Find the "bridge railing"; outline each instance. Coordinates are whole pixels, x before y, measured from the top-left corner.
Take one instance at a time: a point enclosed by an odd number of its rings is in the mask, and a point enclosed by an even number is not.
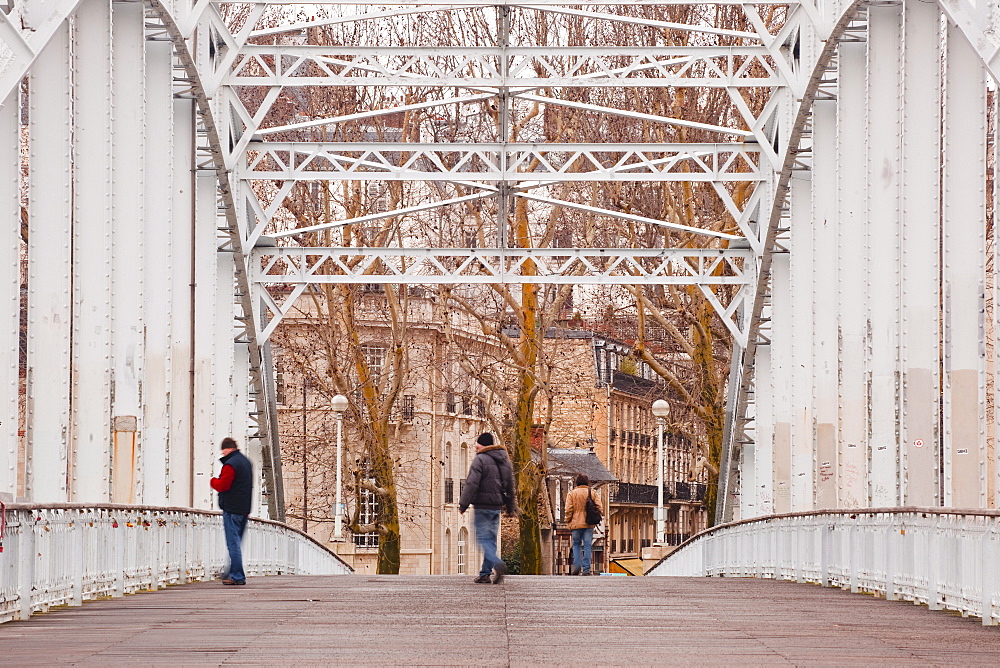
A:
[[[158,589],[169,585],[213,579],[228,561],[220,513],[178,508],[109,505],[97,506],[77,504],[41,505],[17,504],[1,509],[0,554],[0,622],[28,618],[31,614],[62,605],[81,605],[83,601]],[[349,574],[353,570],[342,560],[313,539],[278,522],[250,518],[243,543],[244,564],[247,575],[298,574]]]
[[[875,594],[890,600],[906,600],[927,605],[931,609],[946,609],[981,618],[985,626],[999,623],[1000,614],[1000,512],[950,509],[898,508],[808,512],[764,517],[717,526],[693,537],[657,563],[646,575],[756,577],[819,584]]]

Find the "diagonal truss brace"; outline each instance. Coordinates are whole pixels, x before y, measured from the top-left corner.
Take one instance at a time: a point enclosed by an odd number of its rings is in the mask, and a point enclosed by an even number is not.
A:
[[[699,285],[735,337],[746,336],[738,317],[752,281],[753,252],[748,249],[627,249],[617,248],[573,249],[375,248],[345,248],[257,247],[251,253],[251,283],[268,313],[258,334],[259,341],[267,340],[309,284],[358,284],[385,283],[419,285],[454,284],[572,284],[631,285],[638,283],[668,285]],[[712,286],[737,286],[736,295],[728,305],[724,305]],[[280,305],[266,287],[280,285],[293,286]]]
[[[364,142],[252,142],[247,166],[238,170],[238,178],[260,180],[365,180],[514,181],[529,179],[536,182],[594,181],[669,181],[754,182],[765,180],[768,176],[760,169],[759,146],[755,143],[678,144],[670,143],[631,144],[485,143],[468,144]]]

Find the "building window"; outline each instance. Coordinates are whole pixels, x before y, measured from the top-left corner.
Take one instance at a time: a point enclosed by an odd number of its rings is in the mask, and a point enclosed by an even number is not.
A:
[[[451,392],[446,393],[446,400],[445,413],[456,413],[456,400],[455,395]]]
[[[446,575],[451,574],[452,562],[452,534],[449,528],[445,530],[445,548],[446,552],[442,572]]]
[[[373,524],[377,521],[378,511],[378,500],[375,493],[362,487],[359,491],[359,498],[360,508],[358,520],[360,524]],[[378,531],[368,532],[369,533],[353,534],[354,544],[359,547],[378,547]]]
[[[468,533],[467,528],[463,527],[459,530],[457,545],[457,574],[466,574],[466,552]]]
[[[453,479],[449,477],[444,479],[444,502],[447,504],[454,504],[454,483]]]
[[[386,353],[386,348],[379,346],[372,346],[364,345],[361,350],[367,366],[371,374],[373,381],[377,383],[380,381],[384,368]]]
[[[466,473],[469,467],[468,458],[468,448],[467,444],[463,443],[460,448],[459,468],[458,471],[460,476]],[[460,499],[464,489],[465,481],[465,477],[461,477],[459,481],[458,492]]]
[[[411,423],[413,421],[415,412],[415,395],[403,395],[401,409],[402,416],[402,420],[407,423]]]

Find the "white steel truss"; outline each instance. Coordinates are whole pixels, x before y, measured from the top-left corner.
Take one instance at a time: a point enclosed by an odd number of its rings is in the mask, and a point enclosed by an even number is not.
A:
[[[0,198],[10,221],[7,249],[19,247],[20,221],[27,231],[26,413],[18,419],[19,355],[11,355],[0,370],[0,491],[43,501],[116,501],[199,506],[210,500],[201,480],[212,464],[201,444],[244,430],[267,474],[272,514],[281,517],[275,408],[267,341],[295,297],[274,297],[280,284],[296,296],[317,283],[653,283],[698,285],[733,335],[738,349],[730,380],[727,443],[721,475],[722,517],[845,506],[928,504],[992,507],[1000,503],[999,425],[986,425],[987,376],[1000,367],[984,350],[996,350],[997,309],[986,310],[986,287],[998,288],[986,255],[987,176],[993,176],[997,123],[986,115],[986,91],[1000,76],[999,12],[994,0],[866,2],[640,0],[399,2],[376,6],[361,0],[238,2],[227,0],[13,0],[0,9],[0,150],[5,152]],[[704,248],[561,248],[512,245],[506,217],[517,204],[690,235]],[[384,219],[419,220],[471,206],[493,207],[497,221],[486,248],[407,246],[302,247],[302,233],[363,226]],[[563,196],[560,185],[576,183],[703,183],[732,221],[723,231]],[[460,11],[477,12],[492,32],[484,43],[434,45],[393,41],[322,46],[304,43],[309,30],[382,21],[388,24]],[[363,215],[340,212],[308,227],[288,225],[284,203],[302,183],[422,183],[414,201]],[[539,43],[515,43],[512,21],[542,14],[686,35],[685,44],[570,44],[551,34]],[[665,132],[609,143],[600,135],[564,143],[515,133],[529,110],[552,108]],[[433,123],[410,135],[380,136],[369,128],[390,115],[438,109],[493,123],[486,141],[435,141]],[[657,88],[725,91],[731,109],[715,123],[650,113],[631,94]],[[305,88],[386,91],[380,104],[331,118],[301,114],[277,123],[270,114],[280,105],[296,106]],[[613,9],[693,4],[736,11],[747,29],[721,29],[699,14],[684,24]],[[11,271],[0,292],[7,332],[18,330],[22,273]],[[306,4],[320,8],[309,21],[278,11]],[[429,100],[409,101],[402,91],[418,86],[437,91]],[[21,447],[47,467],[18,467]],[[750,104],[746,92],[768,91],[764,105]],[[19,158],[25,131],[28,159]]]
[[[371,9],[228,35],[210,79],[229,93],[231,151],[226,159],[246,212],[241,249],[251,250],[264,235],[283,240],[303,233],[421,213],[475,200],[494,200],[499,210],[508,210],[515,199],[670,229],[683,229],[670,221],[552,197],[544,186],[572,182],[703,182],[711,185],[739,228],[738,235],[691,228],[688,232],[760,250],[761,246],[757,224],[776,156],[765,126],[778,107],[771,102],[755,113],[746,103],[739,89],[765,87],[784,90],[777,82],[792,78],[794,55],[783,44],[800,18],[792,8],[776,34],[769,33],[754,4],[741,7],[754,31],[721,30],[709,25],[682,25],[604,12],[560,7],[553,4],[462,3],[448,7],[403,3],[393,8]],[[320,26],[452,11],[464,7],[484,10],[497,33],[495,46],[390,46],[245,43],[253,38],[286,36]],[[474,192],[393,210],[287,230],[273,227],[282,201],[299,181],[334,182],[395,181],[452,183]],[[507,119],[517,104],[551,105],[597,114],[702,131],[718,137],[716,142],[643,143],[512,141]],[[495,141],[469,143],[358,141],[287,141],[287,137],[305,136],[403,111],[485,103],[499,110]],[[700,42],[682,47],[574,46],[558,44],[531,46],[509,43],[507,27],[513,12],[543,11],[584,16],[589,19],[700,33]],[[725,87],[736,114],[746,126],[709,124],[646,113],[638,109],[562,99],[553,89],[616,89],[663,87]],[[290,89],[313,87],[430,86],[442,91],[440,99],[267,127],[261,125],[269,109]],[[739,279],[744,288],[724,304],[708,289],[722,319],[740,344],[747,342],[750,317],[745,313],[749,284]],[[578,262],[571,282],[547,270],[514,278],[518,270],[494,272],[506,281],[605,283],[609,273]],[[387,264],[363,263],[352,270],[343,265],[344,281],[371,282],[371,267],[407,264],[405,253],[392,262],[390,248],[376,252]],[[726,186],[739,183],[756,184],[749,201],[738,207]],[[265,340],[283,314],[283,309],[270,309],[256,335]],[[291,279],[257,273],[258,301],[267,304],[266,286]],[[259,88],[261,101],[257,109],[247,110],[238,91]],[[646,282],[677,282],[656,268],[635,272]],[[214,6],[205,8],[201,23],[219,31],[223,26]],[[510,253],[504,223],[497,230],[495,257]],[[256,185],[267,181],[278,185],[268,202],[258,201]],[[421,272],[387,271],[379,276],[410,281]],[[452,249],[449,254],[471,258],[490,249]],[[713,46],[707,36],[730,38],[732,44]],[[606,257],[615,257],[616,248],[592,249]],[[613,282],[627,282],[627,273]]]
[[[759,149],[747,144],[569,144],[479,143],[472,145],[433,143],[407,143],[404,151],[399,143],[361,142],[322,143],[290,142],[250,142],[247,166],[236,171],[243,179],[354,181],[372,180],[511,181],[529,178],[534,182],[599,181],[674,181],[733,182],[762,181],[765,177],[759,166]]]
[[[247,46],[220,82],[229,86],[376,85],[455,87],[494,87],[501,77],[520,88],[537,88],[585,86],[646,87],[680,86],[685,87],[771,87],[782,83],[781,71],[790,70],[786,61],[777,62],[773,53],[765,47],[608,48],[604,47],[528,47],[500,49],[442,48],[423,50],[411,48],[347,47],[324,47],[303,45],[294,47]],[[743,36],[760,39],[755,33],[739,33]],[[499,66],[502,61],[507,65],[503,75]]]

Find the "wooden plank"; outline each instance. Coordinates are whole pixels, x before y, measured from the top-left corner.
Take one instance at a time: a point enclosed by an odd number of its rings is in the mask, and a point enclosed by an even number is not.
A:
[[[251,579],[247,587],[226,587],[214,581],[86,604],[81,608],[64,609],[0,626],[0,645],[5,665],[80,664],[243,664],[462,665],[505,666],[511,665],[790,664],[1000,664],[1000,631],[971,620],[902,602],[890,602],[833,589],[756,579],[510,576],[503,585],[475,585],[467,576],[277,576]]]

